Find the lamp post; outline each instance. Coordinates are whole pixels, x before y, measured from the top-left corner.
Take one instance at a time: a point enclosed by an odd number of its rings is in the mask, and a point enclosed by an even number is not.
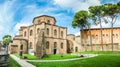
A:
[[[22,40],[20,38],[20,57],[22,60],[22,48],[23,48],[22,44]]]
[[[22,42],[21,38],[20,40],[20,50],[23,50],[21,48]]]

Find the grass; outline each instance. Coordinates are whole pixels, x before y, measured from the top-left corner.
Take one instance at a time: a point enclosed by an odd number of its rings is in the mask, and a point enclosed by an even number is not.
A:
[[[56,55],[47,55],[42,58],[42,60],[59,60],[66,59],[77,58],[81,58],[79,56],[75,56],[68,54],[62,54],[64,55],[58,54],[54,54]]]
[[[10,57],[10,59],[9,57],[10,63],[8,67],[21,67],[14,59]]]
[[[120,54],[120,51],[88,51],[84,52],[78,52],[76,53],[87,54]]]
[[[96,57],[85,59],[73,61],[59,62],[29,62],[32,64],[38,67],[120,67],[120,56],[111,56],[105,55],[101,55]]]
[[[39,59],[35,56],[28,54],[23,54],[22,58],[24,58],[24,56],[27,56],[27,60],[35,60]],[[19,54],[13,54],[16,56],[20,58]]]
[[[23,57],[26,56],[29,58],[26,60],[55,60],[68,59],[75,58],[79,58],[81,57],[70,55],[71,54],[66,54],[60,55],[62,54],[58,54],[52,55],[54,54],[49,55],[45,55],[44,57],[40,59],[35,56],[28,54],[23,54]],[[13,54],[16,55],[18,58],[19,56],[19,54]]]

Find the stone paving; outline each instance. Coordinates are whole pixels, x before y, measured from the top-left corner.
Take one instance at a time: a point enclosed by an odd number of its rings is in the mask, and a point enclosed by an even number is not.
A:
[[[10,55],[13,59],[17,61],[22,67],[37,67],[33,65],[24,60],[19,58],[14,55]]]

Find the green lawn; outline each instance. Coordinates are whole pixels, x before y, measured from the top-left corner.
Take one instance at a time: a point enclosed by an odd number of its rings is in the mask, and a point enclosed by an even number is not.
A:
[[[39,59],[35,56],[28,54],[23,54],[23,56],[27,56],[28,58],[28,60],[55,60],[68,59],[75,58],[79,58],[81,57],[70,55],[71,54],[66,54],[60,55],[62,54],[58,54],[52,55],[54,54],[50,55],[46,55],[41,59]],[[13,54],[16,55],[18,58],[19,56],[19,54]]]
[[[87,54],[120,54],[120,51],[87,51],[83,52],[78,52],[76,53]]]
[[[35,56],[28,54],[23,54],[23,57],[21,58],[24,58],[24,56],[27,56],[27,59],[30,60],[35,60],[39,59]],[[19,54],[13,54],[16,56],[20,58]]]
[[[54,55],[47,55],[42,58],[42,60],[59,60],[66,59],[77,58],[81,58],[78,56],[74,56],[69,54],[65,54],[61,55],[62,54],[58,54]]]
[[[79,60],[73,61],[59,62],[29,62],[38,67],[120,67],[120,56],[107,56],[109,55],[105,56],[107,55],[101,56],[103,55],[91,58]]]
[[[8,67],[21,67],[14,59],[10,57],[10,59],[9,57],[10,63]]]

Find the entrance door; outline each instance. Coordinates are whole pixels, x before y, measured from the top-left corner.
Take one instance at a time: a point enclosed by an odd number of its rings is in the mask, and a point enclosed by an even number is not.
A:
[[[56,49],[53,50],[55,55],[57,53],[57,49]]]
[[[54,46],[53,53],[56,54],[57,52],[57,42],[54,42]]]

